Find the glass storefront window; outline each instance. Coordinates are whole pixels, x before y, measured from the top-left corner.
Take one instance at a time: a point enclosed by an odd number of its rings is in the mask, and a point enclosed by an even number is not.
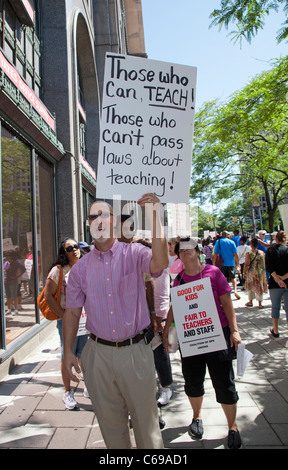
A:
[[[1,136],[2,201],[3,260],[4,287],[5,301],[5,311],[0,314],[5,315],[6,333],[6,341],[7,345],[26,331],[39,320],[36,302],[39,291],[35,292],[36,286],[42,289],[46,278],[47,272],[55,256],[54,194],[53,187],[53,164],[33,152],[29,146],[2,125]],[[35,158],[35,179],[32,170],[32,158]],[[38,247],[33,247],[33,240],[37,240]],[[33,258],[37,252],[37,261]],[[35,225],[37,234],[33,232]],[[36,194],[33,201],[32,194]],[[35,224],[33,216],[35,211]]]
[[[6,336],[6,343],[9,344],[18,334],[19,327],[26,329],[35,323],[35,298],[32,245],[31,171],[30,158],[30,148],[2,126],[1,140],[2,174],[3,252],[4,258],[3,262],[5,294]]]

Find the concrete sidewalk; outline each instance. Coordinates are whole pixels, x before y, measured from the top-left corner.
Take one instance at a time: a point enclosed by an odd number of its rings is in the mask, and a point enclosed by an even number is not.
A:
[[[105,449],[105,445],[89,399],[83,396],[84,383],[80,382],[74,393],[79,405],[78,411],[66,411],[62,401],[63,389],[60,368],[60,353],[58,333],[56,329],[40,347],[23,360],[0,384],[0,448],[37,449]],[[270,310],[271,305],[268,294],[264,296],[263,309],[245,307],[248,295],[240,290],[241,300],[233,300],[242,340],[254,355],[242,379],[237,379],[237,389],[239,394],[238,413],[237,419],[242,439],[242,448],[288,449],[288,332],[283,309],[280,324],[280,336],[277,340],[268,333],[271,327]],[[187,428],[192,418],[191,408],[184,392],[179,352],[171,355],[174,381],[173,386],[173,397],[167,406],[162,408],[162,417],[167,424],[162,432],[165,449],[207,449],[226,448],[227,430],[225,417],[221,407],[215,400],[214,391],[208,375],[206,381],[206,392],[203,405],[204,436],[202,440],[192,440],[188,434]]]

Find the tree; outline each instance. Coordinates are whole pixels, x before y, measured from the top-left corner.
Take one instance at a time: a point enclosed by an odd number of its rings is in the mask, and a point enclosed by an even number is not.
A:
[[[203,239],[204,235],[204,231],[208,231],[209,230],[210,232],[214,230],[213,220],[213,216],[211,213],[204,210],[199,206],[198,209],[198,237]]]
[[[223,25],[227,28],[232,23],[236,23],[237,30],[229,34],[234,36],[235,41],[245,39],[250,43],[260,29],[263,29],[265,22],[265,17],[267,17],[271,11],[279,11],[280,6],[283,6],[284,13],[288,15],[288,0],[221,0],[221,4],[220,9],[215,9],[210,16],[213,20],[210,26],[220,25],[220,29]],[[288,17],[278,32],[276,38],[278,43],[288,38]]]
[[[31,175],[30,174],[30,149],[21,140],[2,137],[1,141],[2,153],[2,192],[3,222],[4,238],[9,233],[12,238],[16,241],[19,227],[24,233],[31,231],[31,195],[29,191]]]
[[[232,233],[234,229],[238,229],[241,234],[243,233],[252,232],[251,207],[246,199],[242,197],[238,198],[240,199],[236,199],[230,203],[223,209],[219,213],[217,217],[218,222],[217,225],[217,230],[220,232],[227,230]]]
[[[195,142],[193,154],[191,197],[194,198],[202,192],[211,192],[211,187],[218,200],[242,196],[251,198],[253,189],[253,197],[265,194],[267,205],[267,212],[269,219],[269,230],[273,232],[274,218],[278,205],[282,203],[288,191],[288,106],[286,101],[288,74],[288,57],[276,61],[272,69],[253,79],[245,88],[236,92],[228,102],[224,104],[215,101],[205,104],[195,117]]]

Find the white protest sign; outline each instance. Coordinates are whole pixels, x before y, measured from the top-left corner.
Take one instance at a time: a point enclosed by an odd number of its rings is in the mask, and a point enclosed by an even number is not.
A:
[[[31,277],[31,276],[33,265],[33,259],[25,259],[24,263],[26,271],[26,274],[29,280]]]
[[[283,223],[285,232],[287,233],[288,231],[288,204],[283,204],[278,206]]]
[[[196,67],[180,65],[129,56],[107,53],[106,57],[98,163],[96,197],[112,199],[114,195],[120,196],[122,200],[130,200],[137,201],[142,194],[153,191],[162,202],[187,203],[189,198],[195,105]]]
[[[177,333],[182,356],[187,357],[226,349],[227,347],[212,290],[210,278],[204,278],[197,281],[171,288],[171,295],[175,325],[176,325]]]
[[[14,250],[14,246],[12,242],[12,239],[10,238],[5,238],[7,239],[3,239],[3,252],[11,251]]]

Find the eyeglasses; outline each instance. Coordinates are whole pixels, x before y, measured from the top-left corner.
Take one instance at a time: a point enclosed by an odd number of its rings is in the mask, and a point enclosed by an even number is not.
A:
[[[73,250],[74,249],[78,250],[80,248],[78,244],[76,244],[68,246],[65,250],[66,252],[71,253]]]
[[[111,212],[102,211],[101,214],[89,215],[88,218],[89,222],[91,222],[95,220],[99,217],[102,219],[106,219],[113,215],[113,214],[109,213]]]

